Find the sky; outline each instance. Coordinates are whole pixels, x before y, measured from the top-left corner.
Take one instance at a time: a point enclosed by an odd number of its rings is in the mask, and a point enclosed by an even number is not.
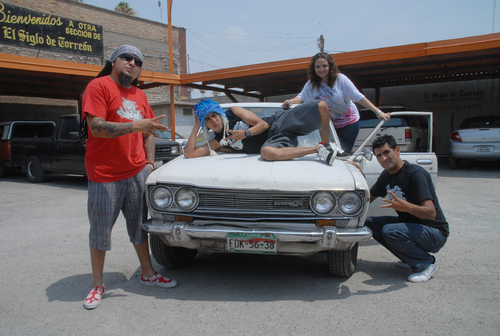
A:
[[[185,28],[187,37],[188,73],[192,73],[259,63],[306,57],[310,57],[319,51],[318,40],[323,35],[325,52],[337,53],[451,39],[500,32],[500,1],[494,0],[360,0],[347,1],[323,0],[308,1],[286,0],[173,0],[172,11],[172,22],[174,26]],[[129,0],[127,4],[138,12],[137,16],[154,21],[167,23],[167,0],[161,0],[161,8],[157,0]],[[84,3],[113,10],[120,0],[83,0]]]

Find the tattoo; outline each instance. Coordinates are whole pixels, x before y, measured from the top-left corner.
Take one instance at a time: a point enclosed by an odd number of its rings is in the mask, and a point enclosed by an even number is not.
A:
[[[132,133],[132,123],[113,123],[105,121],[104,119],[88,115],[87,117],[89,120],[88,124],[92,132],[98,132],[102,137],[109,138],[113,138]]]
[[[150,134],[146,133],[143,133],[143,144],[146,156],[146,159],[149,161],[154,162],[155,156],[155,145],[154,136]]]

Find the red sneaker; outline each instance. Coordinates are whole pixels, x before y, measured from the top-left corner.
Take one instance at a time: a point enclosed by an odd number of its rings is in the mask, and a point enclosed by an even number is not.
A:
[[[145,277],[142,273],[141,276],[140,282],[142,285],[151,286],[156,286],[164,288],[171,288],[176,286],[177,284],[176,280],[169,278],[164,277],[158,273],[156,272],[154,273],[156,274],[151,277]]]
[[[102,298],[104,295],[105,291],[105,287],[103,284],[102,288],[97,286],[96,286],[92,288],[87,296],[84,301],[84,308],[89,309],[93,309],[99,306]]]

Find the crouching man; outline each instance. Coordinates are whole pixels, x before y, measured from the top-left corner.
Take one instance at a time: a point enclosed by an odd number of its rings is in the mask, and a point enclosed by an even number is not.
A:
[[[383,201],[387,203],[381,207],[394,209],[399,216],[369,217],[365,223],[373,232],[374,238],[402,261],[397,264],[400,268],[412,268],[412,274],[408,277],[408,281],[419,283],[428,281],[438,268],[435,257],[429,253],[437,253],[446,243],[449,232],[449,227],[440,205],[429,173],[419,166],[403,161],[400,156],[400,150],[393,136],[385,135],[374,140],[372,147],[378,161],[384,170],[370,190],[371,195],[370,202],[374,201],[377,197],[383,197]]]

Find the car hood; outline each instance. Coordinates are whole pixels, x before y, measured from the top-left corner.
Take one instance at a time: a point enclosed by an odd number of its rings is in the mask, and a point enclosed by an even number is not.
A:
[[[258,155],[223,153],[216,156],[208,156],[190,159],[181,156],[173,160],[152,173],[148,179],[148,184],[163,183],[169,183],[202,187],[221,188],[248,189],[285,190],[303,191],[324,189],[347,190],[355,190],[355,179],[351,170],[346,161],[338,160],[331,166],[322,161],[315,155],[309,155],[289,161],[265,161]]]

